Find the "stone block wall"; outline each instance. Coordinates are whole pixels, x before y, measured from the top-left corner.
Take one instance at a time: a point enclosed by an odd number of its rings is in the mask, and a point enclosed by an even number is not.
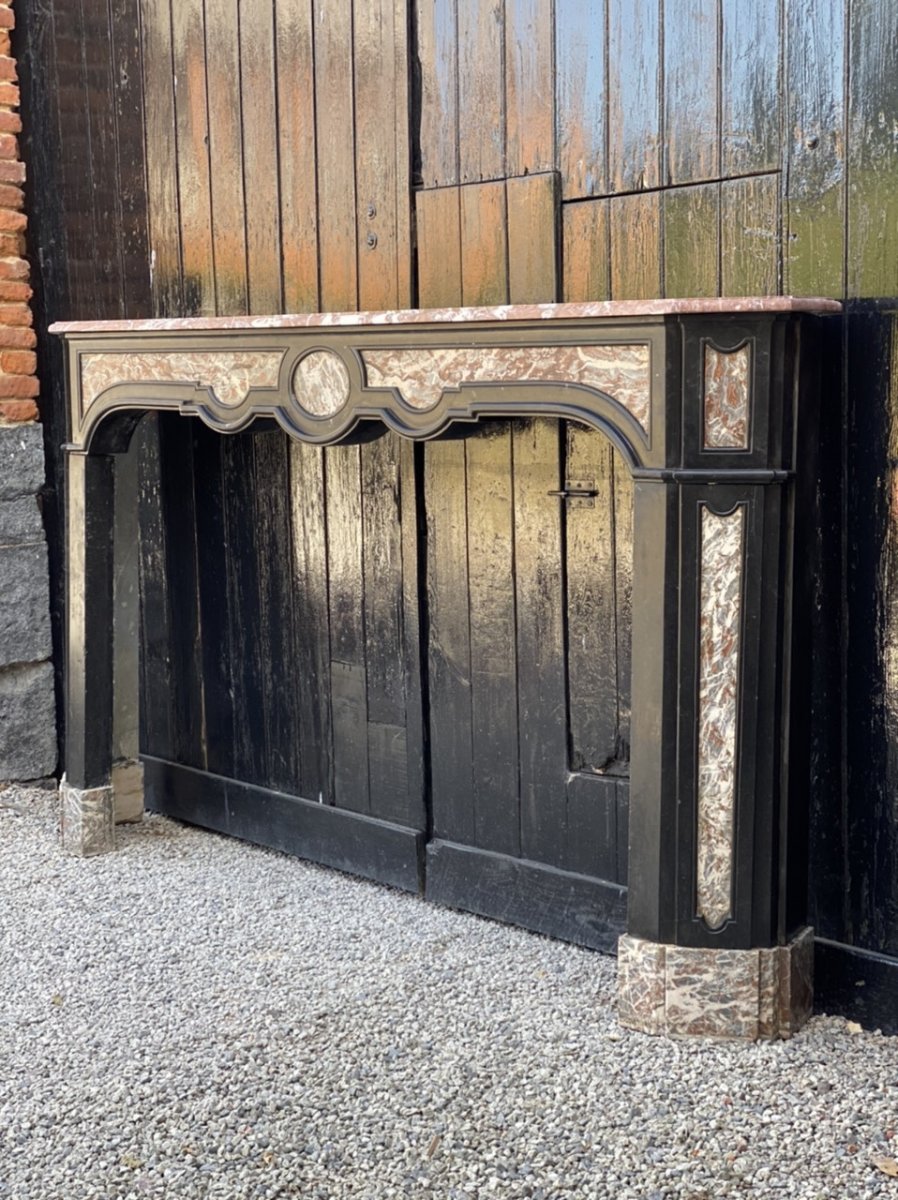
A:
[[[0,0],[0,781],[42,778],[55,772],[57,759],[54,683],[50,626],[47,544],[39,505],[45,474],[42,429],[38,422],[35,339],[30,305],[29,266],[25,256],[24,165],[19,158],[18,135],[21,129],[16,63],[10,52],[10,34],[15,24],[11,0]]]

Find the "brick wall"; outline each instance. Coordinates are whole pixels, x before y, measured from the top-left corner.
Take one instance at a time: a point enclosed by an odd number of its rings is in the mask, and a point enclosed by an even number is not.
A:
[[[13,0],[0,0],[0,781],[39,778],[52,774],[57,760],[53,669],[51,659],[47,547],[39,503],[45,475],[42,430],[37,421],[39,384],[35,374],[35,336],[30,305],[29,267],[25,256],[24,165],[19,159],[18,135],[21,129],[16,64],[11,52],[10,36],[14,26]]]

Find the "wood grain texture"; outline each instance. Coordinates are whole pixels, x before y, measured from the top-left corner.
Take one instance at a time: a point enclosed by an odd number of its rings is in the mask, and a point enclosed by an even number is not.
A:
[[[506,186],[508,233],[509,300],[514,303],[555,301],[558,297],[558,249],[557,240],[558,218],[558,180],[555,173],[532,175],[508,180]]]
[[[355,310],[358,302],[358,288],[354,124],[352,6],[343,0],[319,0],[314,6],[315,102],[317,145],[328,150],[317,154],[319,299],[323,310]]]
[[[503,4],[483,3],[479,0],[458,0],[458,60],[459,182],[466,183],[500,179],[506,175],[505,25]]]
[[[205,7],[206,24],[206,51],[208,63],[209,150],[212,230],[212,248],[214,256],[216,309],[221,316],[248,312],[246,219],[241,108],[240,64],[241,60],[238,0],[207,0]]]
[[[176,155],[176,125],[171,14],[168,5],[148,4],[144,1],[141,6],[141,24],[143,36],[143,86],[146,138],[147,207],[153,314],[160,317],[183,312],[180,231]]]
[[[720,10],[719,0],[663,0],[664,56],[664,184],[681,184],[717,177],[719,170],[719,149],[718,78]]]
[[[462,304],[469,305],[504,303],[508,302],[508,237],[505,181],[465,187],[461,189],[461,236]]]
[[[777,294],[780,269],[779,209],[778,180],[775,174],[728,181],[721,185],[721,291],[725,296]]]
[[[725,177],[777,169],[780,159],[780,91],[781,59],[780,0],[755,0],[750,5],[737,0],[722,0],[721,109],[721,172]]]
[[[659,294],[661,283],[661,192],[612,198],[609,207],[611,299],[648,298]]]
[[[461,189],[452,187],[418,191],[415,198],[417,238],[417,259],[418,305],[423,308],[456,306],[461,302],[462,288],[461,211]]]
[[[556,0],[555,15],[556,59],[556,113],[558,162],[562,183],[562,195],[565,200],[602,194],[608,190],[607,145],[607,103],[605,57],[605,0]]]
[[[664,293],[665,297],[714,296],[719,294],[720,186],[717,182],[690,187],[670,189],[664,193],[663,203],[664,261]]]
[[[553,0],[505,0],[506,175],[512,177],[552,170],[555,164],[554,127]]]
[[[784,260],[784,290],[789,294],[808,294],[817,287],[821,294],[841,296],[844,290],[846,156],[845,152],[845,17],[843,0],[793,0],[787,7],[787,44],[788,48],[786,102],[786,234]]]
[[[898,31],[898,14],[891,5],[883,7],[872,0],[860,0],[851,7],[848,120],[849,126],[848,261],[847,293],[851,296],[877,297],[898,295],[898,157],[895,152],[894,130],[898,121],[898,84],[894,68]]]
[[[420,177],[425,189],[457,184],[459,180],[458,39],[458,0],[431,0],[416,4],[417,54],[420,65]]]
[[[243,140],[243,181],[246,198],[248,310],[255,315],[282,312],[280,204],[276,184],[278,177],[277,103],[274,10],[271,0],[240,0],[241,63],[240,69]]]
[[[283,296],[285,312],[313,312],[319,309],[318,281],[315,99],[312,0],[275,0],[279,187]]]
[[[657,188],[661,181],[661,94],[659,62],[660,50],[660,0],[608,0],[608,26],[609,48],[608,71],[609,187],[612,192]]]
[[[178,200],[181,234],[181,253],[183,277],[182,315],[214,315],[216,305],[210,169],[208,145],[209,133],[205,47],[205,25],[202,0],[184,0],[172,8],[172,33],[177,155]]]
[[[570,302],[609,299],[611,294],[609,202],[604,199],[562,205],[563,233],[563,300]]]

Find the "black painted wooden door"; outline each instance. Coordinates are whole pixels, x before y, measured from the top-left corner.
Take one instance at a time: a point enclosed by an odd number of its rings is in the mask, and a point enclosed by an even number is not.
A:
[[[629,619],[632,503],[630,481],[624,464],[599,433],[548,419],[490,424],[463,440],[429,443],[425,449],[427,663],[432,823],[425,888],[432,898],[592,944],[607,946],[624,914],[620,887],[626,880],[627,771],[629,752]]]

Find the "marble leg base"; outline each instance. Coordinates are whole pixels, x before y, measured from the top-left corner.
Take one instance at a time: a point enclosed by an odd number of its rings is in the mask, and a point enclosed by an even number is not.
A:
[[[757,1039],[787,1038],[799,1030],[811,1014],[813,997],[813,931],[806,927],[786,946],[766,949],[740,950],[692,948],[659,944],[627,936],[620,938],[618,953],[618,1017],[624,1027],[652,1034]]]
[[[62,845],[65,852],[82,857],[104,853],[114,848],[114,818],[115,814],[113,790],[111,786],[85,790],[71,787],[63,777],[60,786]]]
[[[115,762],[112,768],[112,786],[114,797],[114,820],[116,824],[141,821],[144,813],[144,768],[140,761],[128,759]]]

